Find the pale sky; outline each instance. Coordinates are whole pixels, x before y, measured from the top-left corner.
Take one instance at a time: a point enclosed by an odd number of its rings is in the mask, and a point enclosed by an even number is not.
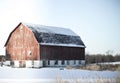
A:
[[[86,52],[92,54],[99,54],[97,53],[105,54],[106,51],[111,50],[112,50],[114,54],[119,53],[120,53],[120,6],[120,0],[0,0],[0,54],[4,53],[3,47],[10,33],[20,22],[24,22],[29,23],[46,25],[51,26],[55,26],[69,28],[71,29],[80,36],[86,46]]]

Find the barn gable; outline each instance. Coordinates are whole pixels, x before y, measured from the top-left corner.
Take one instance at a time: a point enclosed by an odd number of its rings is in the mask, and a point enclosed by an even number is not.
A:
[[[63,46],[78,47],[85,47],[84,43],[83,42],[80,37],[81,36],[79,36],[69,29],[56,27],[50,26],[46,26],[42,25],[34,24],[23,23],[24,25],[30,29],[31,29],[35,36],[38,42],[42,45],[51,45],[55,46],[53,45],[58,46]]]
[[[35,51],[39,51],[39,46],[38,42],[37,42],[35,37],[34,36],[34,35],[31,30],[30,30],[20,23],[10,34],[7,41],[5,45],[6,47],[6,56],[7,54],[6,59],[12,58],[10,59],[15,60],[29,60],[33,59],[37,60],[39,57],[39,53]],[[29,40],[31,41],[28,41]]]

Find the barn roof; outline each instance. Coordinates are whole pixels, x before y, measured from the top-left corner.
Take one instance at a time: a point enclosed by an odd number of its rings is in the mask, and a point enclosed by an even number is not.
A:
[[[79,36],[71,30],[66,28],[55,27],[51,26],[47,26],[36,24],[23,23],[23,25],[24,25],[30,29],[31,29],[35,36],[35,37],[40,44],[43,45],[47,45],[58,46],[62,46],[77,47],[85,47],[85,46],[82,40],[81,40],[80,36]]]
[[[48,26],[36,24],[24,23],[23,24],[25,25],[29,28],[34,32],[41,32],[48,33],[61,34],[75,36],[76,36],[78,35],[71,30],[67,28],[64,28],[52,26]]]
[[[60,46],[75,47],[85,47],[85,46],[83,42],[80,37],[81,36],[79,36],[71,30],[66,28],[55,27],[51,26],[46,26],[37,24],[23,23],[19,23],[19,24],[10,34],[4,46],[6,46],[8,41],[9,41],[10,38],[12,34],[16,29],[17,28],[22,24],[27,27],[33,32],[36,39],[40,45],[47,45],[56,46]]]

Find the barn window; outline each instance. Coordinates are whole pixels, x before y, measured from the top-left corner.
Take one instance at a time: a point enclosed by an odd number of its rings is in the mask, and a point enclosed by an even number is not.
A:
[[[55,64],[56,65],[58,65],[58,61],[56,59]]]
[[[30,51],[28,51],[28,55],[32,55],[32,52]]]
[[[29,55],[32,55],[31,51]]]
[[[62,60],[61,64],[64,65],[64,60]]]
[[[79,64],[81,64],[81,60],[79,60]]]
[[[67,65],[69,65],[69,61],[67,59]]]
[[[50,61],[48,59],[48,65],[50,65]]]
[[[76,60],[74,60],[74,64],[76,64]]]
[[[23,26],[21,26],[20,29],[21,32],[23,30]]]

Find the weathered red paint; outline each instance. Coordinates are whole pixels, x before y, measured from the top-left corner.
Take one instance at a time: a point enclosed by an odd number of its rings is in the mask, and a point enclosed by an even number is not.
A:
[[[19,25],[12,31],[6,44],[6,52],[8,59],[13,60],[36,60],[40,59],[39,54],[39,44],[36,39],[32,31],[22,24]]]

